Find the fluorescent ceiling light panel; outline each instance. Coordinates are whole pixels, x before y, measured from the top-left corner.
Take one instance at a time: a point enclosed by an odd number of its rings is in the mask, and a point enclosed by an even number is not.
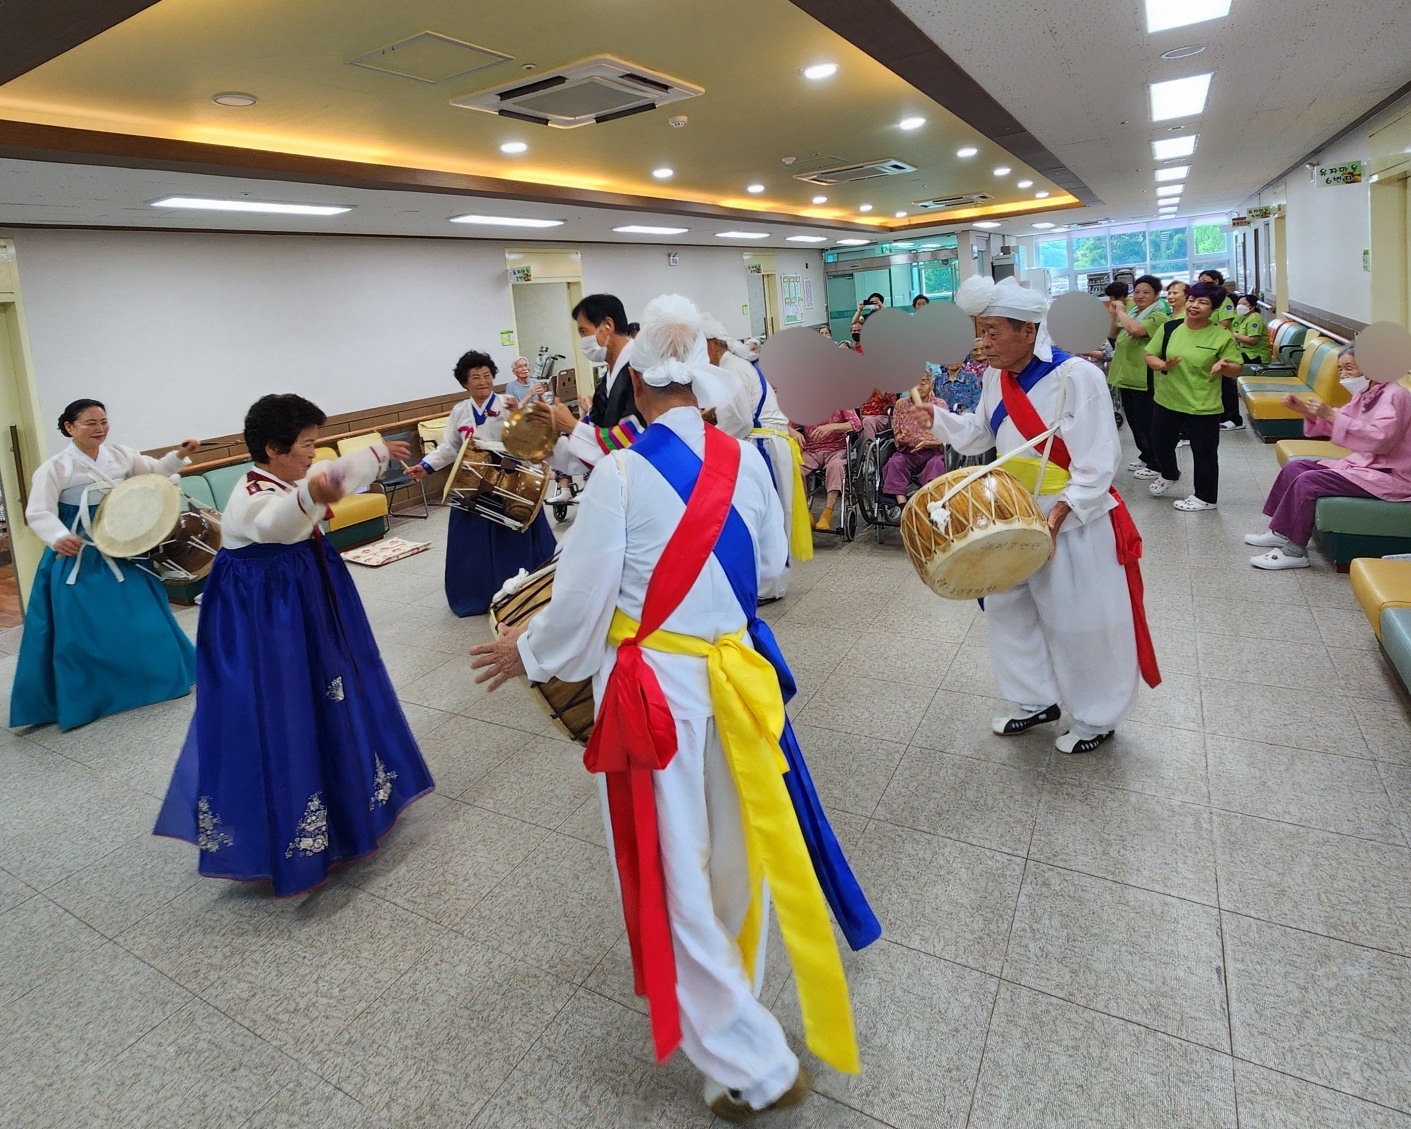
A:
[[[725,231],[716,233],[716,237],[721,238],[752,239],[761,239],[769,237],[769,233],[761,232],[735,231]]]
[[[1013,170],[1008,166],[998,166],[993,169],[993,175],[1000,177],[1008,176]]]
[[[807,67],[801,72],[803,76],[811,80],[822,80],[833,76],[839,70],[838,65],[830,63],[823,63]]]
[[[865,203],[859,206],[859,211],[864,213],[869,212],[873,210],[873,205],[869,203]]]
[[[629,234],[670,235],[685,233],[689,228],[642,225],[627,225],[613,228],[613,232]]]
[[[995,221],[977,221],[973,226],[986,229],[993,229],[1001,226],[999,222]]]
[[[1020,189],[1027,189],[1032,187],[1034,182],[1028,179],[1017,181],[1016,187]]]
[[[1036,199],[1044,199],[1050,197],[1050,192],[1046,191],[1040,191],[1034,194]]]
[[[527,143],[520,141],[512,141],[499,145],[500,152],[507,155],[516,155],[521,154],[527,151],[528,147]]]
[[[1156,140],[1152,141],[1153,158],[1159,161],[1189,157],[1193,155],[1199,134]]]
[[[1198,115],[1204,110],[1211,80],[1214,72],[1150,84],[1149,88],[1151,115],[1153,123]]]
[[[819,195],[812,198],[812,203],[815,205],[821,205],[827,203],[828,197],[824,195]]]
[[[1177,181],[1184,180],[1190,169],[1190,165],[1184,165],[1159,168],[1155,172],[1155,179],[1159,182]]]
[[[668,179],[674,175],[674,170],[668,167],[662,167],[652,170],[651,175],[657,179]]]
[[[956,151],[957,158],[966,159],[972,158],[978,154],[978,148],[971,146],[967,146]]]
[[[350,206],[332,206],[285,203],[250,200],[234,200],[172,196],[150,202],[150,206],[158,208],[199,210],[244,213],[277,214],[309,216],[330,216],[345,213],[351,210]]]
[[[1055,224],[1048,222],[1038,222],[1031,225],[1034,229],[1041,230],[1048,230],[1054,228]]]
[[[547,219],[466,214],[460,216],[452,217],[450,222],[478,225],[529,228],[549,228],[563,225],[564,221]]]
[[[909,131],[917,129],[924,125],[926,121],[925,117],[915,116],[910,116],[900,120],[899,126],[902,130]]]
[[[1147,27],[1149,34],[1229,16],[1231,0],[1145,0]]]
[[[748,185],[746,191],[751,194],[762,194],[765,190],[765,185],[756,183]]]
[[[1182,193],[1185,184],[1176,184],[1174,185],[1165,185],[1159,186],[1156,190],[1157,197],[1179,197]]]
[[[864,239],[848,239],[846,238],[837,240],[837,243],[842,246],[863,246],[871,241]]]
[[[786,241],[804,243],[819,243],[827,241],[827,237],[804,235],[788,236]]]
[[[905,211],[897,211],[895,214],[895,218],[904,218],[909,214]]]

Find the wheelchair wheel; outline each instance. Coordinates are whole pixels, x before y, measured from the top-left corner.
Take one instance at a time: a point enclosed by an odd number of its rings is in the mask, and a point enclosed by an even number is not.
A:
[[[1122,412],[1118,411],[1114,413],[1115,423],[1116,427],[1120,430],[1123,426],[1124,422],[1124,416]]]
[[[858,524],[858,512],[854,509],[849,509],[844,518],[843,523],[843,532],[845,541],[850,542],[854,541],[856,536]]]
[[[556,522],[562,523],[566,520],[568,513],[568,504],[557,504],[552,506],[552,511]]]

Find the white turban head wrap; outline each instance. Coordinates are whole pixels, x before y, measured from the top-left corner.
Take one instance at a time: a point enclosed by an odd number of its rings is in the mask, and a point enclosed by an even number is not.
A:
[[[1035,324],[1037,328],[1034,352],[1043,362],[1052,361],[1052,340],[1047,330],[1046,316],[1050,303],[1048,297],[1020,284],[1012,276],[997,283],[988,278],[977,276],[963,280],[955,296],[955,304],[972,317],[1002,317]]]
[[[701,327],[703,332],[708,339],[715,340],[728,345],[731,339],[728,332],[720,321],[710,313],[704,311],[701,315]]]
[[[690,300],[680,295],[668,294],[653,299],[644,309],[640,329],[632,349],[631,364],[648,386],[658,388],[673,384],[691,385],[702,411],[717,408],[728,401],[738,388],[738,382],[730,374],[710,364],[701,315]]]

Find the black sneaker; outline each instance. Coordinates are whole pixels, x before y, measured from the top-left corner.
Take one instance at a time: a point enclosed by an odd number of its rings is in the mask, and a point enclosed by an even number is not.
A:
[[[1058,704],[1054,704],[1039,712],[1029,715],[1012,716],[995,718],[992,723],[992,730],[996,735],[1007,736],[1018,735],[1037,725],[1058,721],[1062,713]]]

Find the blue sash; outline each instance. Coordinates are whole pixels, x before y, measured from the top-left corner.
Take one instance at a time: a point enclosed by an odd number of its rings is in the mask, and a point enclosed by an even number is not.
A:
[[[768,385],[762,373],[756,364],[755,368],[760,384],[760,394],[754,410],[752,422],[755,429],[759,429],[761,425],[760,417],[767,398],[768,390]],[[762,436],[755,439],[755,444],[759,452],[764,459],[773,480],[774,471],[768,453],[766,441]],[[778,487],[776,482],[776,492]]]
[[[1052,360],[1046,362],[1035,356],[1016,377],[1026,396],[1037,383],[1062,364],[1071,359],[1071,355],[1054,347],[1052,351]],[[1008,410],[1001,399],[992,415],[990,421],[992,432],[997,436],[1001,424],[1008,416]]]
[[[780,744],[788,766],[784,779],[821,887],[846,940],[855,951],[863,948],[881,936],[881,927],[847,861],[823,810],[787,714]],[[748,629],[754,648],[774,666],[785,703],[796,695],[796,684],[769,625],[756,615],[758,582],[752,536],[739,512],[732,506],[714,551],[749,622]],[[703,462],[668,426],[658,424],[648,427],[630,449],[652,465],[685,502],[691,496]]]

